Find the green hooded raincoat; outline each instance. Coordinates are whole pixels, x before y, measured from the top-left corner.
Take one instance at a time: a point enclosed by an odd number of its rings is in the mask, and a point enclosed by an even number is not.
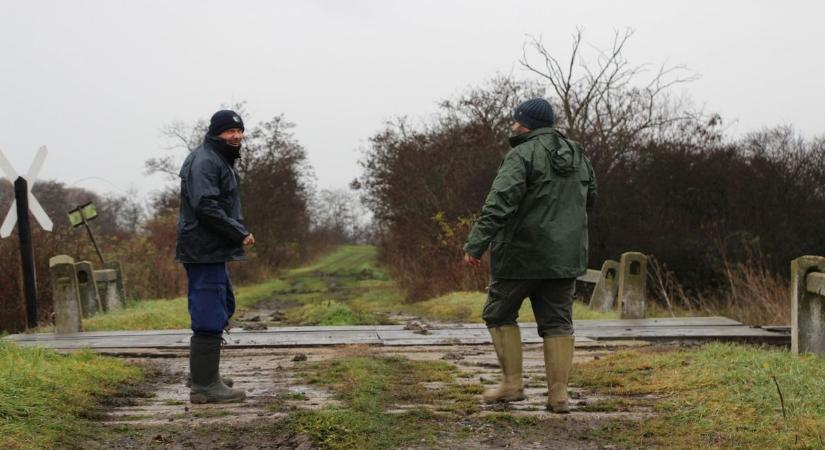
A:
[[[510,139],[512,149],[505,157],[499,168],[480,215],[474,226],[464,247],[465,252],[479,259],[489,246],[491,250],[492,266],[492,278],[513,279],[548,279],[573,278],[582,275],[587,269],[588,235],[587,213],[596,201],[596,182],[592,165],[577,143],[567,139],[553,128],[540,128]]]

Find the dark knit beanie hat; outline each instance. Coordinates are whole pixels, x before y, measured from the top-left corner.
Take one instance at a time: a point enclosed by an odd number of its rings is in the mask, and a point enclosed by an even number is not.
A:
[[[545,127],[552,127],[554,124],[554,113],[551,104],[546,100],[542,98],[536,98],[524,102],[517,106],[514,111],[513,119],[527,128],[533,130]]]
[[[244,130],[244,125],[240,116],[235,112],[231,110],[220,110],[211,117],[210,124],[208,130],[208,135],[217,136],[228,129],[237,128]]]

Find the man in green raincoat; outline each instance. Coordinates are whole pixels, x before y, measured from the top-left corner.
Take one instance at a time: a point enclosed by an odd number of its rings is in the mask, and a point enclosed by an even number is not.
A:
[[[586,272],[588,245],[588,213],[596,200],[596,182],[592,165],[579,146],[554,128],[554,114],[550,104],[546,99],[538,98],[524,102],[515,109],[511,149],[501,164],[481,212],[464,247],[466,264],[477,266],[487,247],[491,249],[491,282],[483,313],[503,374],[501,385],[484,393],[484,400],[491,403],[523,400],[521,336],[517,322],[518,312],[524,299],[529,297],[544,345],[544,353],[548,387],[547,409],[559,413],[569,412],[567,386],[574,350],[572,310],[576,278]]]

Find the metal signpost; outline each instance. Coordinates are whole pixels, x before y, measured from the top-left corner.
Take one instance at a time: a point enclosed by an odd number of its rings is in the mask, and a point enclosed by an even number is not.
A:
[[[11,235],[15,223],[19,223],[18,232],[26,304],[27,326],[32,328],[37,326],[37,303],[36,276],[29,213],[31,213],[44,230],[49,231],[53,230],[53,224],[44,210],[31,191],[31,187],[35,182],[47,155],[47,150],[45,145],[38,150],[26,176],[19,176],[0,150],[0,169],[6,177],[14,183],[15,199],[0,228],[0,238],[5,238]]]
[[[102,264],[105,266],[105,261],[98,245],[97,244],[90,227],[88,221],[94,219],[98,216],[94,203],[89,202],[80,206],[79,206],[68,213],[69,222],[72,228],[75,228],[81,225],[85,226],[91,241]]]

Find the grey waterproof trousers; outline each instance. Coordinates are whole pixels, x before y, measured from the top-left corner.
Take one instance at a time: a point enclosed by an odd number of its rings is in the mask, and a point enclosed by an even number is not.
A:
[[[536,321],[539,335],[543,337],[573,335],[572,310],[574,298],[576,278],[566,279],[493,279],[490,284],[487,299],[483,309],[482,317],[486,323],[487,327],[495,327],[507,325],[517,325],[518,312],[525,298],[529,297]]]

